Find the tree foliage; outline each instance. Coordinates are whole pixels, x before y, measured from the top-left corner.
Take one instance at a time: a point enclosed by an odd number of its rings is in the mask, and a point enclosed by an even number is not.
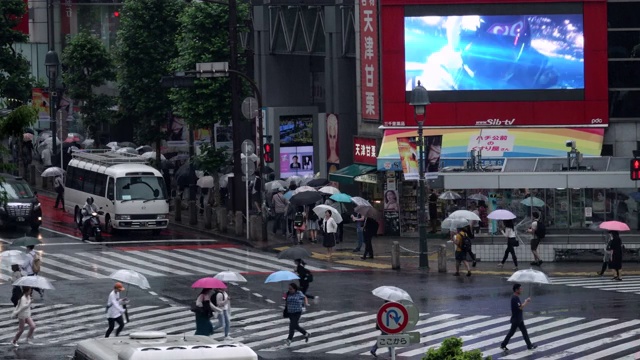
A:
[[[204,171],[214,177],[214,188],[213,199],[215,199],[215,204],[220,204],[219,181],[219,175],[222,171],[222,169],[231,164],[231,159],[227,151],[227,147],[216,148],[212,145],[204,143],[200,147],[200,155],[195,156],[192,160],[195,169]]]
[[[83,116],[83,125],[90,137],[96,141],[96,145],[100,145],[100,130],[102,124],[112,122],[114,118],[110,108],[115,102],[113,98],[105,94],[96,94],[96,89],[110,81],[115,80],[115,71],[113,59],[99,38],[92,35],[87,31],[82,31],[73,38],[63,52],[62,62],[67,66],[63,76],[69,95],[74,99],[80,102],[80,111]]]
[[[178,18],[184,3],[179,0],[125,0],[121,12],[116,54],[120,109],[127,113],[127,118],[132,120],[138,143],[159,143],[165,136],[161,131],[162,126],[166,125],[171,106],[167,90],[159,87],[161,77],[170,73],[170,63],[177,55],[175,39],[178,28]],[[157,157],[161,156],[158,150]]]
[[[483,356],[480,350],[463,351],[462,348],[463,343],[461,339],[456,337],[452,337],[444,340],[439,348],[430,348],[422,359],[423,360],[483,360]],[[491,356],[484,358],[484,360],[490,360]]]
[[[19,23],[27,10],[23,0],[2,0],[0,3],[0,98],[12,99],[6,103],[10,108],[15,108],[28,101],[31,97],[31,89],[33,80],[31,75],[30,66],[27,60],[12,47],[16,43],[25,42],[28,40],[26,35],[14,29]]]
[[[0,134],[13,137],[18,140],[18,155],[16,159],[18,169],[21,169],[20,165],[20,161],[22,157],[22,143],[23,135],[26,129],[34,125],[38,118],[38,108],[28,105],[21,105],[10,112],[5,116],[0,118]],[[5,164],[2,166],[0,166],[0,170],[6,171],[11,168]],[[6,154],[6,149],[0,149],[0,153]]]

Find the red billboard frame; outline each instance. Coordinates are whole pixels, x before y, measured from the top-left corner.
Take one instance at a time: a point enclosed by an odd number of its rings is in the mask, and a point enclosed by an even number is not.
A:
[[[583,3],[585,50],[584,68],[585,78],[584,100],[574,101],[507,101],[485,102],[435,102],[428,106],[426,124],[431,127],[539,126],[544,127],[604,127],[608,126],[607,21],[607,0],[429,0],[412,1],[407,0],[381,0],[380,32],[383,94],[383,125],[388,126],[416,126],[413,108],[408,104],[405,87],[405,67],[404,26],[405,6],[417,5],[474,4],[503,4],[516,6],[520,3],[540,3],[542,7],[546,3]]]

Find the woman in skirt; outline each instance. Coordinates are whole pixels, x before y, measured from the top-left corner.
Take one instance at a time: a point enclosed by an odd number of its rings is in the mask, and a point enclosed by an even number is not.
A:
[[[307,218],[306,229],[308,230],[309,238],[311,243],[317,243],[317,236],[319,228],[318,221],[319,219],[315,212],[313,211],[311,206],[308,207]]]
[[[326,210],[323,224],[324,236],[323,242],[323,246],[327,248],[328,256],[329,261],[332,261],[332,257],[333,249],[336,244],[336,233],[338,227],[336,221],[332,218],[332,214],[331,210]]]

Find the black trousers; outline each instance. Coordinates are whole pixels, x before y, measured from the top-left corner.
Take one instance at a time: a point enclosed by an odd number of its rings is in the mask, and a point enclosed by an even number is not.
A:
[[[502,263],[503,265],[506,261],[509,255],[510,253],[515,266],[516,267],[518,266],[517,259],[515,252],[515,247],[510,244],[508,244],[503,257]]]
[[[363,256],[365,258],[366,258],[368,254],[371,258],[373,258],[372,237],[372,235],[365,232],[364,235],[365,250]]]
[[[275,213],[273,228],[272,232],[275,234],[281,227],[282,229],[282,234],[284,235],[286,234],[286,230],[284,213]]]
[[[502,347],[506,347],[509,342],[511,338],[515,333],[517,329],[521,329],[520,330],[525,341],[529,348],[532,344],[529,338],[527,330],[523,320],[522,322],[512,323],[510,329],[501,345]]]
[[[289,319],[290,319],[288,340],[292,340],[294,335],[294,333],[296,330],[305,335],[308,333],[299,325],[299,321],[302,314],[301,312],[296,312],[298,313],[289,313]]]
[[[307,293],[310,284],[309,282],[300,280],[299,283],[300,287],[300,291],[308,298],[314,298],[314,296],[310,294]]]
[[[63,210],[64,208],[64,193],[63,191],[61,192],[57,192],[57,195],[55,203],[55,208],[57,208],[59,203],[61,203]]]
[[[343,241],[344,224],[342,221],[339,225],[338,223],[338,230],[336,236],[336,243],[344,242]]]
[[[116,318],[108,318],[108,329],[107,329],[105,337],[108,338],[113,330],[116,322],[117,322],[119,326],[116,330],[116,336],[119,336],[120,333],[123,329],[125,324],[124,323],[122,315]]]

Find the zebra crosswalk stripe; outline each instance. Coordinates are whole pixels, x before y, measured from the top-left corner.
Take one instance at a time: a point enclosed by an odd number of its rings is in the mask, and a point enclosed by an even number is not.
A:
[[[633,293],[640,294],[640,276],[626,276],[622,282],[614,281],[606,277],[561,278],[550,278],[551,283],[557,285],[562,285],[572,287],[579,287],[587,289],[597,289],[605,291],[613,291],[623,293]]]
[[[569,355],[574,355],[600,346],[609,344],[613,342],[623,340],[632,337],[636,337],[640,332],[640,331],[636,330],[632,330],[624,333],[609,337],[601,339],[594,340],[586,344],[579,345],[569,349],[563,350],[563,352],[554,355],[541,358],[538,360],[550,360],[561,359]],[[592,358],[597,359],[596,356]],[[627,347],[629,344],[626,344]]]
[[[122,252],[113,251],[93,252],[82,251],[71,254],[65,253],[45,253],[42,270],[40,274],[53,280],[105,279],[110,274],[119,269],[125,268],[137,271],[146,276],[155,277],[178,275],[210,275],[222,271],[253,272],[268,273],[294,266],[290,260],[277,259],[273,256],[266,255],[234,248],[223,248],[219,249],[210,249],[190,250],[186,249],[164,250],[159,249],[137,250]],[[347,271],[354,269],[346,267],[319,268],[311,266],[307,266],[310,270],[321,272],[331,270]],[[2,267],[0,279],[10,280],[9,270]]]

